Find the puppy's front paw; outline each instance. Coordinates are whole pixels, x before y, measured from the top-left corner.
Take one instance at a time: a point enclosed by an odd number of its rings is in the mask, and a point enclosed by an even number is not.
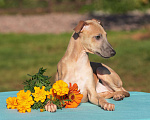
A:
[[[103,109],[109,111],[114,111],[115,107],[115,105],[110,103],[105,103],[100,107]]]
[[[45,106],[45,110],[51,112],[56,112],[57,108],[58,107],[54,104],[52,102],[51,104],[49,100]]]

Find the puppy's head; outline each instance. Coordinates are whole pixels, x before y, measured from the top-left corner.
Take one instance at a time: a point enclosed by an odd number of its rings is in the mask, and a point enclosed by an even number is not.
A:
[[[107,34],[103,28],[101,22],[95,19],[91,19],[93,20],[82,21],[81,20],[75,28],[74,27],[75,35],[75,36],[80,37],[81,42],[85,50],[90,53],[96,54],[104,58],[108,58],[114,56],[116,53],[114,49],[112,47],[107,40]]]

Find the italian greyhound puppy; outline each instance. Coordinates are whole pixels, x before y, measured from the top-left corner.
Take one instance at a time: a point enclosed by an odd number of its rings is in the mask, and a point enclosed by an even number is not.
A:
[[[99,21],[95,19],[91,19],[93,20],[82,21],[81,20],[75,28],[74,27],[74,32],[72,36],[71,37],[68,47],[65,54],[59,62],[57,66],[57,71],[55,80],[62,80],[67,83],[77,83],[81,93],[83,94],[82,102],[86,102],[89,101],[94,104],[99,106],[103,109],[105,110],[112,111],[115,109],[115,105],[107,102],[104,98],[112,98],[115,100],[121,100],[125,97],[129,97],[130,95],[122,86],[122,82],[120,78],[116,72],[115,72],[109,67],[101,63],[98,63],[90,62],[88,57],[88,53],[95,54],[104,58],[109,58],[115,55],[116,53],[114,49],[112,47],[107,40],[107,34],[103,28],[100,21]],[[47,111],[53,112],[56,111],[56,107],[53,103],[53,105],[47,104],[45,107]]]

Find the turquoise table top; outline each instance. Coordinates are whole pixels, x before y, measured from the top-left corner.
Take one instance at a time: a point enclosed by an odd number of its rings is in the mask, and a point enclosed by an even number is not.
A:
[[[0,120],[150,120],[150,93],[138,92],[130,92],[131,96],[127,98],[126,98],[122,101],[115,101],[111,99],[107,99],[108,102],[115,104],[115,111],[105,111],[103,110],[99,107],[90,103],[81,103],[77,108],[73,108],[67,109],[63,108],[62,110],[56,110],[58,111],[54,113],[46,112],[40,112],[40,110],[31,110],[31,113],[20,113],[16,111],[18,110],[7,109],[6,106],[6,99],[9,97],[16,97],[16,95],[18,91],[13,91],[11,92],[0,92]]]

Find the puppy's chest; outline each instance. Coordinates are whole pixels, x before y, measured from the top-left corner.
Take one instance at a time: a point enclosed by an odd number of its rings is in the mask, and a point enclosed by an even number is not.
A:
[[[68,68],[68,72],[69,71],[67,76],[68,76],[65,81],[67,82],[71,82],[72,84],[77,83],[79,88],[82,94],[85,90],[86,86],[89,82],[90,81],[91,81],[93,73],[92,75],[92,71],[91,68],[87,67],[89,66],[78,65],[76,64],[71,67],[73,68],[69,70]]]

